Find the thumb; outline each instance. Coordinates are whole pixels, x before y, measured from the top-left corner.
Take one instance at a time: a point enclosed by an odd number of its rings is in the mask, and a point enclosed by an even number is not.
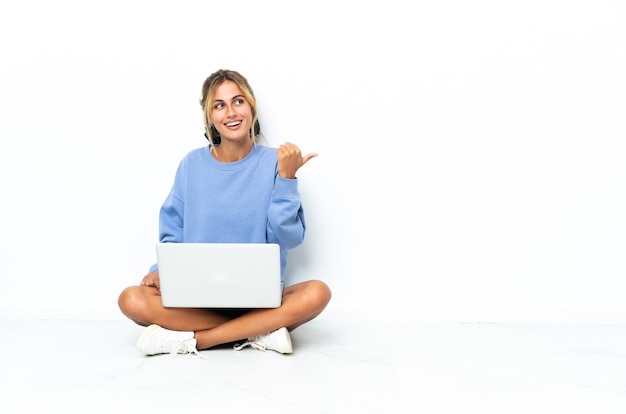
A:
[[[302,158],[303,162],[303,165],[311,159],[318,156],[318,154],[316,153],[310,153],[308,154]]]

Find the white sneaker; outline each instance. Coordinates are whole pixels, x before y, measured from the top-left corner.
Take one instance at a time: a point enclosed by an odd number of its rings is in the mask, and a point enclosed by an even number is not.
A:
[[[255,349],[263,351],[271,350],[286,354],[290,354],[293,352],[291,339],[288,329],[284,327],[272,332],[252,337],[242,344],[235,344],[234,349],[238,351],[248,346],[250,346]]]
[[[200,356],[196,348],[196,340],[193,332],[175,331],[166,329],[154,324],[147,327],[140,336],[137,345],[137,349],[142,353],[147,355],[166,354],[184,354],[193,353]]]

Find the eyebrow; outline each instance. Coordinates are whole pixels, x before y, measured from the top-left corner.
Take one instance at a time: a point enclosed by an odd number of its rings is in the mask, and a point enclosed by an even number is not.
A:
[[[245,101],[245,97],[241,94],[233,96],[230,100],[232,101],[238,98],[243,98]],[[216,99],[215,98],[214,103],[219,102],[224,102],[224,100],[220,99]]]

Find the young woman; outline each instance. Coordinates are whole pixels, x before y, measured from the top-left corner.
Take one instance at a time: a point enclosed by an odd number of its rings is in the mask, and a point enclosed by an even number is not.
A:
[[[191,151],[181,161],[170,193],[161,207],[159,219],[160,242],[222,242],[277,243],[281,251],[281,273],[283,280],[287,259],[287,251],[302,243],[306,227],[296,174],[299,168],[317,155],[313,153],[303,156],[295,144],[287,142],[276,148],[259,145],[256,100],[247,79],[236,71],[219,69],[204,81],[201,102],[209,145]],[[261,350],[272,350],[286,354],[293,353],[289,332],[319,315],[331,300],[331,290],[321,280],[311,280],[284,287],[281,307],[265,309],[213,309],[165,308],[161,303],[158,267],[154,264],[138,286],[132,286],[123,290],[117,301],[122,313],[139,325],[146,326],[137,343],[138,350],[147,355],[166,353],[193,353],[219,345],[245,341],[234,349],[239,350],[246,346]]]

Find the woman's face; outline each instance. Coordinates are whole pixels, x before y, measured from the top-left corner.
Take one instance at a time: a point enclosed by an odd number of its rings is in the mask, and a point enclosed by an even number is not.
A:
[[[252,127],[252,113],[251,106],[244,97],[239,88],[233,81],[224,81],[215,89],[215,98],[211,105],[211,113],[210,120],[222,137],[222,143],[226,140],[250,140],[250,130]]]

